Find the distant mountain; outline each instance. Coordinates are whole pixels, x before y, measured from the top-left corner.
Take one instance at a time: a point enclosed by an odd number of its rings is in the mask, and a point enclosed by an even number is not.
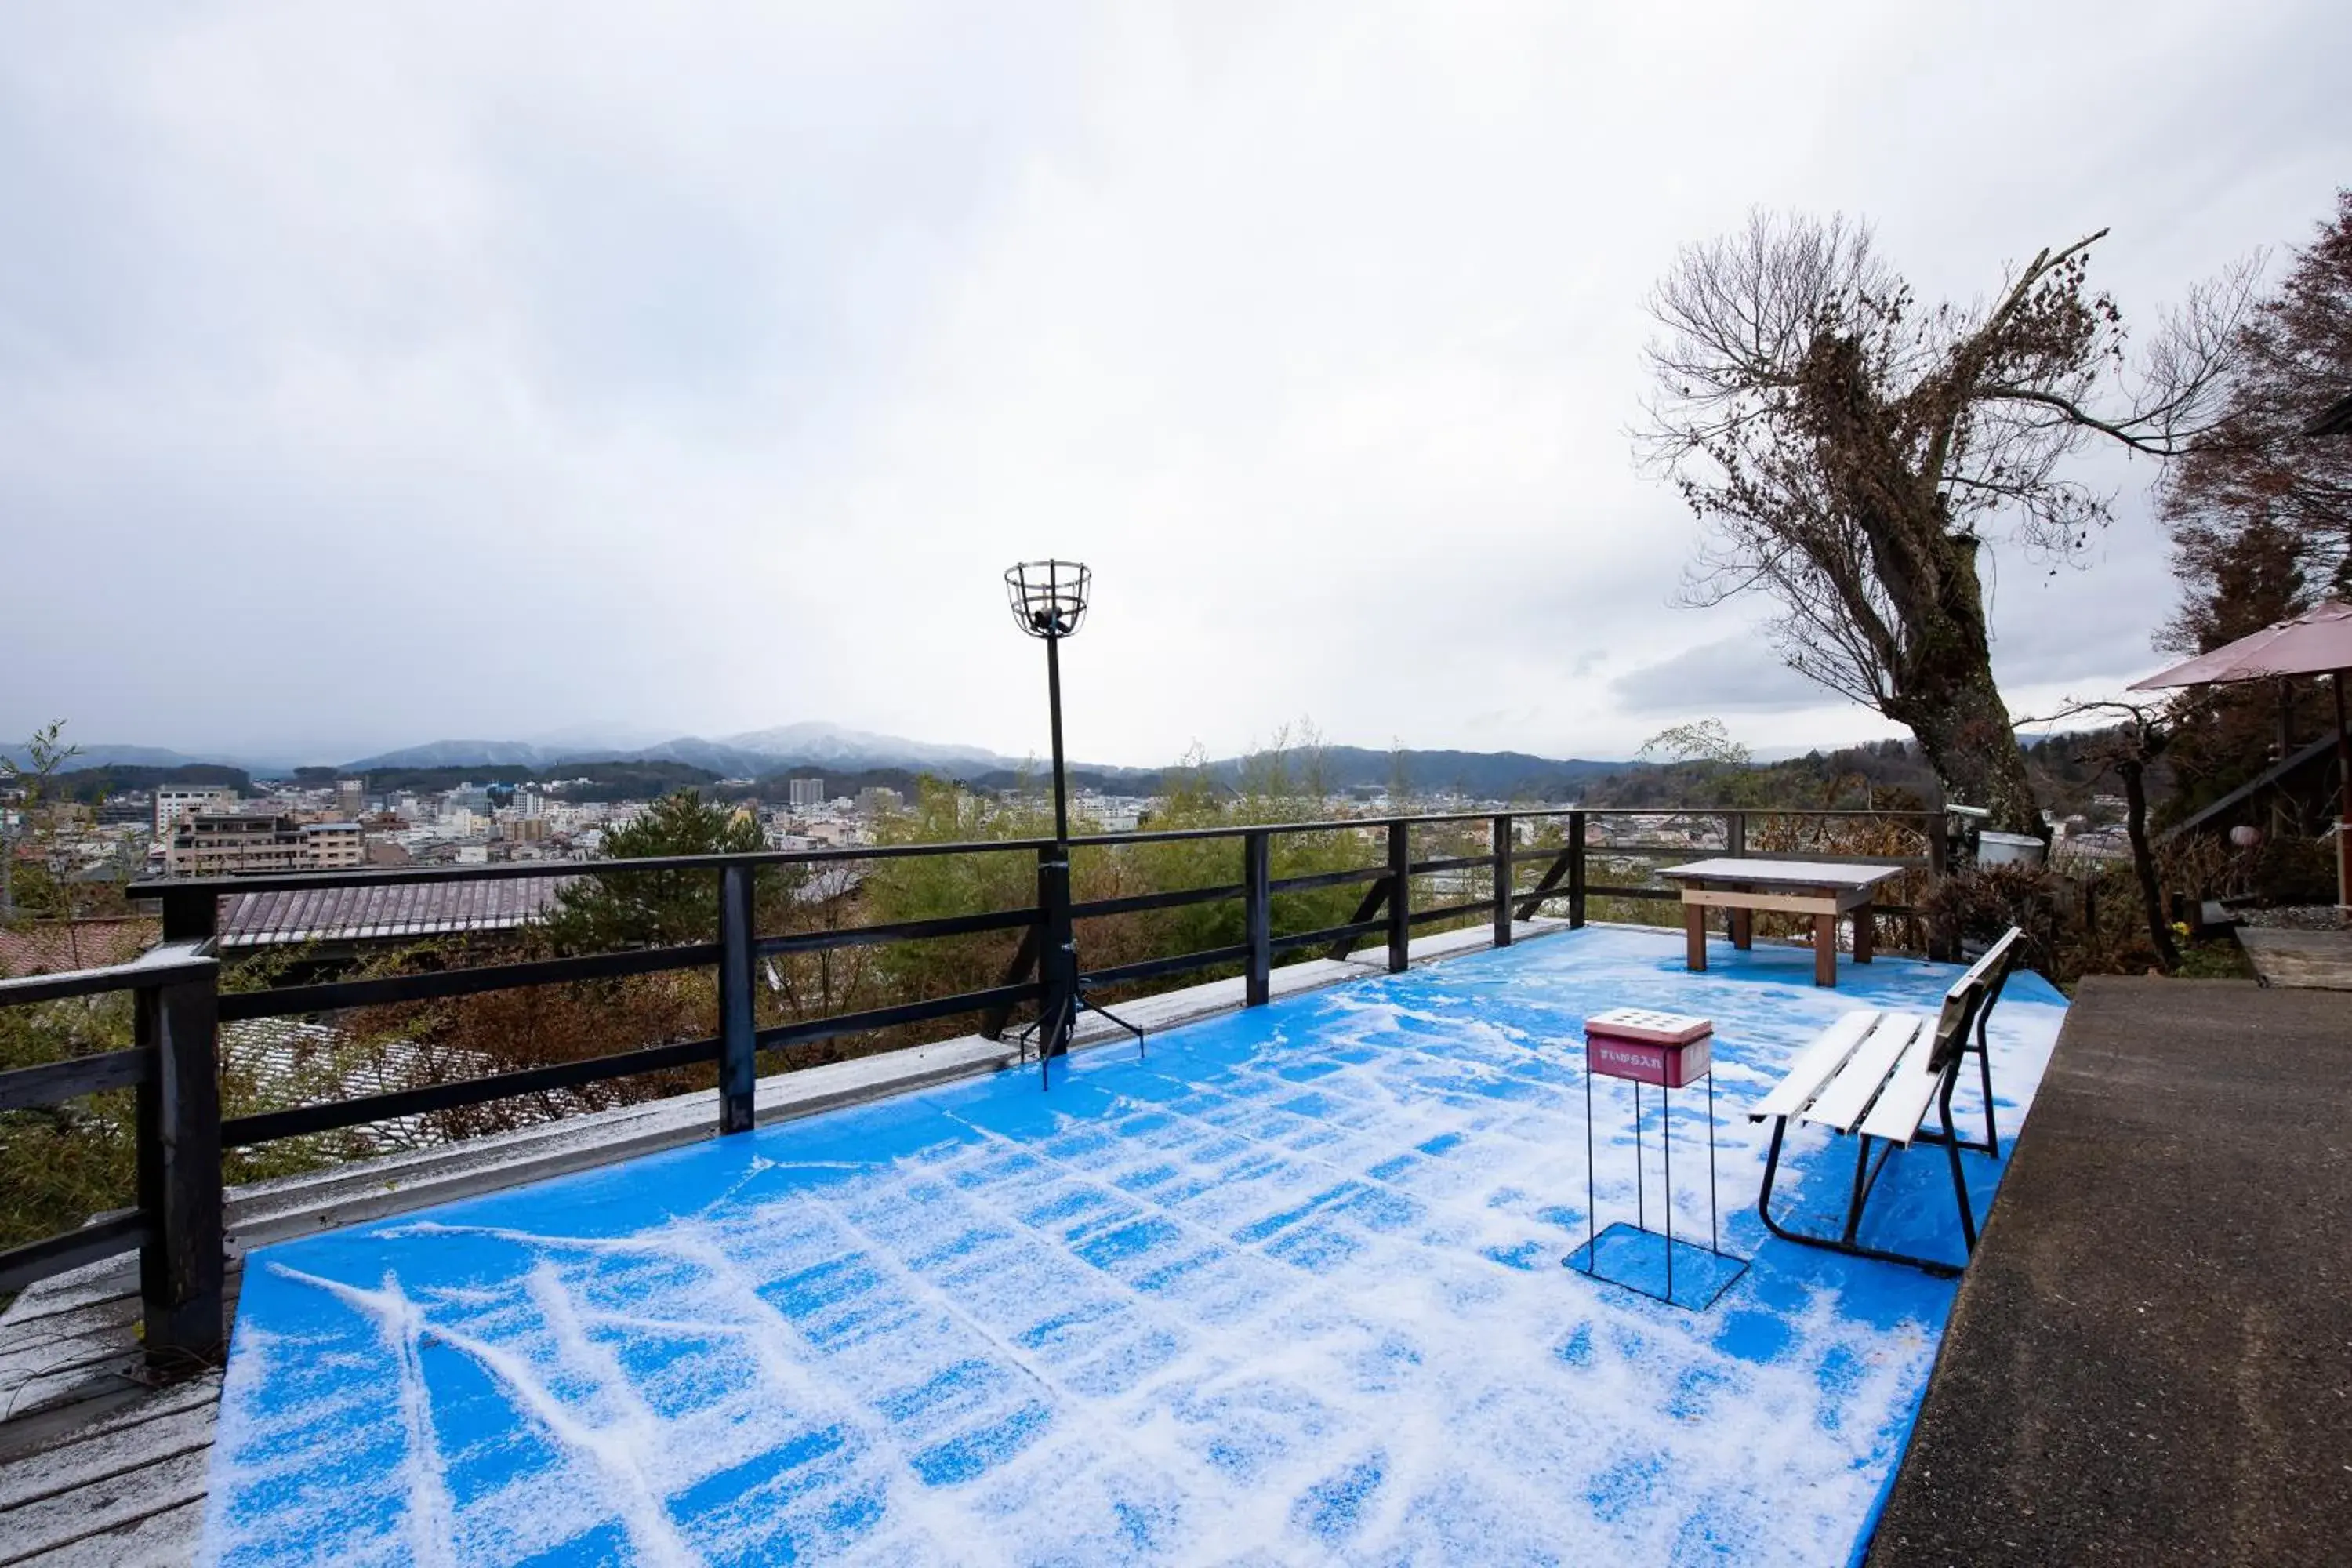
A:
[[[1407,788],[1423,793],[1453,791],[1479,799],[1563,799],[1573,795],[1584,782],[1640,765],[1624,762],[1547,758],[1513,752],[1483,752],[1454,750],[1404,750],[1394,753],[1359,747],[1335,746],[1324,750],[1321,764],[1335,788],[1391,784],[1392,771],[1401,771]],[[1239,775],[1240,762],[1215,765]]]
[[[705,770],[722,777],[759,778],[782,765],[782,759],[719,742],[713,742],[696,737],[680,737],[674,740],[624,752],[567,752],[551,766],[562,767],[576,762],[612,761],[671,763]]]
[[[525,742],[474,740],[444,740],[386,752],[342,764],[342,772],[356,773],[373,769],[488,766],[519,766],[537,769],[557,759],[558,753],[541,746]]]
[[[530,742],[451,739],[393,751],[345,763],[351,773],[403,768],[519,766],[544,770],[566,764],[616,762],[669,762],[703,769],[722,776],[760,778],[794,766],[847,772],[898,768],[965,778],[1013,765],[1012,761],[981,748],[933,743],[857,731],[823,722],[803,722],[711,740],[693,735],[634,746],[598,746],[572,740],[571,735],[593,733],[589,727]]]
[[[1390,752],[1347,746],[1325,747],[1316,763],[1325,787],[1337,792],[1386,790],[1398,784],[1415,795],[1456,793],[1477,799],[1549,801],[1575,799],[1591,781],[1645,767],[1643,763],[1579,759],[1553,760],[1516,752],[1476,752],[1449,750]],[[1148,795],[1161,793],[1169,770],[1120,768],[1074,762],[1069,772],[1074,787],[1114,794]],[[1262,754],[1210,761],[1205,767],[1214,783],[1237,789],[1252,767],[1267,760]],[[1042,767],[996,769],[972,776],[967,781],[982,789],[1002,789],[1042,779]],[[1304,775],[1307,761],[1294,752],[1284,763],[1294,784]]]
[[[890,772],[945,775],[986,788],[1004,787],[1039,765],[978,748],[921,742],[817,722],[805,722],[711,739],[691,736],[631,748],[600,749],[547,742],[445,741],[383,753],[345,764],[352,773],[409,768],[518,766],[560,774],[566,767],[618,763],[670,763],[728,777],[762,779],[792,772],[818,772],[829,776]],[[1321,752],[1321,772],[1328,787],[1339,790],[1389,787],[1401,771],[1404,786],[1417,793],[1456,792],[1481,799],[1562,799],[1573,797],[1585,782],[1634,766],[1622,762],[1546,758],[1515,752],[1407,751],[1397,753],[1366,748],[1333,745]],[[1139,794],[1156,793],[1164,772],[1079,763],[1071,767],[1091,787]],[[1213,778],[1237,786],[1254,759],[1235,756],[1208,763]]]
[[[661,743],[667,737],[664,731],[646,728],[590,722],[567,726],[525,737],[527,742],[552,753],[573,756],[602,752],[635,750]]]
[[[721,738],[719,744],[746,752],[801,763],[852,767],[926,765],[961,776],[963,773],[1007,766],[1013,761],[979,747],[930,743],[857,731],[824,722],[806,721]]]
[[[85,744],[64,764],[67,770],[83,770],[112,766],[168,769],[205,764],[235,765],[225,755],[215,753],[191,755],[163,748],[119,744]],[[19,745],[0,746],[0,754],[21,765],[29,763],[29,754]]]

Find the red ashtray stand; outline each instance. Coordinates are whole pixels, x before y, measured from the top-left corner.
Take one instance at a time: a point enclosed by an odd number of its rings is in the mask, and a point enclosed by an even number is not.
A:
[[[1673,1305],[1703,1308],[1714,1301],[1748,1265],[1721,1250],[1717,1199],[1711,1020],[1630,1006],[1610,1010],[1585,1020],[1588,1162],[1588,1243],[1567,1260],[1569,1266]],[[1633,1085],[1636,1222],[1631,1228],[1618,1221],[1604,1232],[1598,1229],[1595,1185],[1592,1080],[1597,1075],[1623,1079]],[[1706,1248],[1675,1239],[1672,1155],[1672,1091],[1704,1079],[1706,1090],[1710,1238]],[[1641,1087],[1646,1084],[1661,1089],[1664,1186],[1664,1230],[1653,1232],[1647,1225],[1645,1165],[1642,1138]],[[1685,1283],[1698,1276],[1696,1298],[1686,1300],[1675,1292],[1676,1249],[1695,1255],[1685,1261]],[[1646,1279],[1653,1271],[1651,1237],[1663,1243],[1664,1290],[1654,1288]],[[1631,1265],[1603,1271],[1603,1246],[1614,1236],[1619,1243],[1612,1251]]]

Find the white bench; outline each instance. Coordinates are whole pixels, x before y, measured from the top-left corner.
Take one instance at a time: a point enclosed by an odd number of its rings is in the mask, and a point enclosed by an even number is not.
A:
[[[1787,1240],[1908,1265],[1947,1277],[1959,1271],[1949,1263],[1865,1247],[1856,1240],[1864,1205],[1888,1156],[1916,1142],[1939,1143],[1947,1148],[1964,1241],[1972,1255],[1977,1233],[1960,1159],[1964,1148],[1997,1157],[1999,1150],[1985,1027],[2023,942],[2023,931],[2012,927],[1948,990],[1938,1016],[1865,1009],[1847,1014],[1803,1048],[1782,1080],[1749,1110],[1750,1121],[1775,1122],[1758,1208],[1769,1230]],[[1786,1132],[1793,1121],[1858,1137],[1854,1173],[1843,1234],[1835,1237],[1800,1232],[1774,1219],[1770,1204]],[[1987,1136],[1980,1142],[1961,1138],[1952,1121],[1950,1101],[1966,1056],[1976,1055],[1984,1103]],[[1939,1113],[1941,1131],[1925,1129],[1931,1107]],[[1872,1142],[1881,1144],[1877,1164],[1871,1163]]]

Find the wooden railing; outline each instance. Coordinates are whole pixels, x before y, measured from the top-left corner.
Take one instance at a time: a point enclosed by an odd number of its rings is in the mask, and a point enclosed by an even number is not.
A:
[[[1447,921],[1489,920],[1496,946],[1512,942],[1513,923],[1562,902],[1570,927],[1584,925],[1592,899],[1675,901],[1673,889],[1591,883],[1589,861],[1745,853],[1751,817],[1868,817],[1917,827],[1927,852],[1870,858],[1943,870],[1940,819],[1928,813],[1565,808],[1408,816],[1073,837],[1068,847],[1089,849],[1191,840],[1238,840],[1237,881],[1074,902],[1067,848],[1047,839],[908,845],[592,862],[583,875],[696,872],[712,878],[719,940],[409,974],[223,991],[215,950],[220,899],[239,893],[548,876],[545,863],[162,882],[132,890],[163,905],[163,945],[131,965],[0,982],[0,1007],[130,990],[137,997],[134,1047],[0,1073],[0,1112],[109,1089],[138,1089],[138,1208],[0,1254],[0,1292],[110,1255],[139,1248],[147,1355],[159,1369],[215,1360],[223,1341],[223,1151],[684,1067],[717,1064],[719,1132],[751,1129],[759,1053],[777,1047],[970,1015],[994,1038],[1025,1004],[1051,1009],[1058,987],[1095,988],[1238,966],[1249,1006],[1265,1004],[1276,959],[1314,952],[1342,958],[1365,938],[1381,937],[1389,971],[1405,970],[1414,930]],[[237,1020],[322,1015],[350,1008],[696,969],[717,970],[717,1033],[591,1058],[223,1119],[218,1087],[218,1025]],[[762,935],[755,929],[754,879],[761,868],[950,855],[1031,855],[1037,864],[1036,902],[1009,909],[844,929]],[[1017,930],[1024,939],[1002,984],[947,995],[759,1026],[754,967],[764,957]],[[1243,903],[1243,942],[1080,972],[1069,933],[1087,920],[1233,900]],[[1271,875],[1276,840],[1295,834],[1341,834],[1381,842],[1378,864],[1280,878]],[[1587,843],[1605,817],[1721,818],[1723,847]],[[1367,889],[1349,921],[1276,935],[1276,898],[1353,884]],[[1484,853],[1412,859],[1414,826],[1485,825]],[[1483,897],[1416,909],[1412,879],[1451,872],[1485,873]],[[1520,823],[1555,823],[1564,831],[1558,846],[1519,846]],[[1040,962],[1058,941],[1066,962]]]
[[[58,1105],[82,1095],[127,1089],[136,1090],[137,1206],[65,1233],[0,1252],[0,1291],[13,1291],[44,1278],[135,1248],[140,1252],[144,1343],[151,1366],[177,1371],[215,1363],[225,1337],[221,1135],[216,1059],[218,963],[196,943],[167,942],[131,964],[0,981],[0,1006],[34,1005],[130,991],[135,1002],[134,1046],[0,1073],[0,1112]]]

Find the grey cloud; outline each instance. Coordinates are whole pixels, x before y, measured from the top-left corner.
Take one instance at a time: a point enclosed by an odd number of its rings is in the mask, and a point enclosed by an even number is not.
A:
[[[1770,649],[1760,632],[1688,647],[1668,658],[1625,673],[1610,683],[1612,691],[1624,710],[1636,714],[1706,717],[1727,711],[1778,712],[1820,708],[1838,700],[1787,668]]]
[[[718,735],[813,718],[1019,754],[1043,745],[1035,650],[1005,624],[995,576],[1011,559],[1059,551],[1097,565],[1098,607],[1066,667],[1072,746],[1109,762],[1163,762],[1193,735],[1223,752],[1305,711],[1335,741],[1622,755],[1666,711],[1699,707],[1867,725],[1726,636],[1752,612],[1666,612],[1694,526],[1671,491],[1631,470],[1643,293],[1682,242],[1721,231],[1752,204],[1867,213],[1926,292],[1971,295],[2038,245],[2111,223],[2099,275],[2140,321],[2238,251],[2305,235],[2352,154],[2335,65],[2352,47],[2352,12],[2313,0],[2228,16],[2107,3],[2054,16],[2030,1],[1866,28],[1801,7],[1598,11],[1547,5],[1369,16],[1339,0],[1228,11],[1014,2],[982,12],[713,0],[694,21],[615,0],[415,1],[388,13],[310,5],[19,6],[0,65],[0,739],[61,714],[89,739],[345,757],[448,734],[535,735],[575,726]],[[2169,596],[2140,470],[2117,473],[2124,516],[2098,569],[2043,584],[2008,565],[1996,611],[2003,673],[2050,683],[2136,668]],[[2079,132],[2051,141],[2046,106],[2063,101]]]

